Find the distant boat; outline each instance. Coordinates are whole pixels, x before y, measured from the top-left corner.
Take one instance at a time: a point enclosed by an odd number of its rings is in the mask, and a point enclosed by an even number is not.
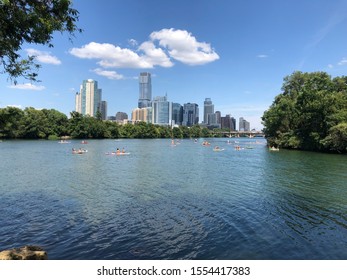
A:
[[[121,156],[128,155],[131,153],[127,152],[123,152],[119,153],[115,152],[108,152],[104,154],[108,155]]]
[[[72,149],[72,154],[83,154],[88,152],[89,151],[85,149],[81,149],[75,150],[77,149]]]
[[[269,147],[269,151],[279,151],[279,148],[273,147]]]
[[[72,142],[70,142],[65,140],[61,140],[57,143],[62,144],[68,144]]]
[[[81,144],[87,144],[89,143],[85,140],[81,141]]]

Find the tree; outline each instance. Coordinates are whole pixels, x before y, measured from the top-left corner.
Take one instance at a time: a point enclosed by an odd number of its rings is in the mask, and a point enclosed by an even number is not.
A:
[[[52,40],[54,31],[69,32],[70,38],[77,32],[83,32],[76,25],[79,15],[78,11],[72,8],[72,1],[68,0],[0,0],[0,67],[4,68],[0,73],[7,73],[10,79],[16,83],[18,77],[23,77],[33,82],[37,81],[37,72],[40,67],[34,60],[35,56],[29,56],[23,59],[19,53],[23,43],[47,45],[53,48]]]
[[[269,144],[280,146],[286,148],[321,151],[346,152],[346,144],[344,144],[346,137],[347,109],[347,81],[346,77],[339,77],[332,79],[327,73],[321,72],[306,73],[298,72],[294,72],[293,74],[284,78],[284,83],[282,88],[283,92],[277,96],[268,110],[264,112],[262,119],[264,126],[264,132]]]

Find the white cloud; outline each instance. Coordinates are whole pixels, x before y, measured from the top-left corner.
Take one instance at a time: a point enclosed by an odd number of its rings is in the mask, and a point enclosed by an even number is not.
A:
[[[35,59],[42,63],[49,64],[60,65],[61,63],[61,61],[56,57],[51,55],[50,52],[41,51],[34,49],[29,48],[31,49],[26,49],[27,54],[30,56],[35,56]]]
[[[346,65],[347,63],[347,58],[346,57],[344,58],[339,62],[338,61],[338,65],[343,66],[341,65]]]
[[[143,43],[142,43],[139,49],[145,53],[145,56],[142,58],[150,64],[155,65],[159,65],[163,67],[170,67],[174,66],[170,59],[161,48],[156,48],[153,42],[148,41]]]
[[[140,57],[138,54],[131,50],[126,48],[123,49],[117,46],[111,44],[105,43],[100,43],[92,42],[86,45],[85,45],[80,48],[74,48],[70,50],[71,54],[77,57],[87,59],[99,59],[98,64],[103,67],[108,68],[153,68],[153,66]]]
[[[97,69],[91,70],[95,73],[101,76],[103,76],[109,79],[114,80],[120,80],[125,79],[123,75],[116,73],[118,72],[105,70],[99,68],[95,68]]]
[[[123,48],[107,43],[103,43],[91,42],[79,48],[72,48],[69,53],[81,59],[94,59],[98,60],[97,64],[105,68],[145,68],[150,69],[156,66],[167,67],[172,67],[174,64],[171,59],[177,60],[185,64],[192,65],[202,65],[219,59],[218,54],[211,48],[210,44],[203,42],[198,42],[192,34],[184,30],[164,29],[150,33],[150,40],[143,42],[135,51],[128,48]],[[139,44],[135,39],[129,39],[129,44],[135,47]]]
[[[134,39],[129,39],[128,42],[131,46],[137,46],[138,44],[138,42]]]
[[[7,87],[14,89],[27,90],[31,90],[40,91],[45,89],[45,87],[43,86],[39,86],[28,83],[24,83],[26,84],[21,84],[11,85]]]
[[[328,64],[328,68],[332,69],[333,68],[335,67],[331,64]]]
[[[150,40],[154,41],[158,40],[160,46],[167,48],[170,56],[175,59],[183,63],[190,65],[200,65],[208,63],[219,59],[219,55],[211,48],[210,44],[203,42],[198,42],[192,34],[185,30],[176,30],[172,28],[170,29],[163,29],[159,31],[152,32],[150,36]]]
[[[259,54],[258,56],[257,54],[257,58],[268,58],[268,55],[263,54]]]

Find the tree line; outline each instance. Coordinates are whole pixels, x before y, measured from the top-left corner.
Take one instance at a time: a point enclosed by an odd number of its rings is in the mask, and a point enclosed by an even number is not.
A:
[[[347,153],[347,76],[331,78],[327,73],[323,72],[304,73],[298,71],[284,78],[284,82],[282,88],[282,93],[276,96],[271,106],[262,116],[262,122],[264,126],[264,132],[269,145],[277,146],[285,148],[326,152]]]
[[[70,119],[64,114],[54,109],[45,109],[39,110],[29,107],[23,110],[15,107],[7,107],[5,108],[0,108],[0,138],[9,139],[46,139],[55,140],[65,136],[81,139],[126,138],[189,138],[210,137],[211,133],[208,129],[196,125],[190,128],[183,126],[171,128],[170,126],[162,126],[144,122],[140,122],[135,124],[127,124],[121,125],[115,122],[109,121],[102,121],[100,117],[95,118],[89,116],[85,116],[77,112],[72,112]]]

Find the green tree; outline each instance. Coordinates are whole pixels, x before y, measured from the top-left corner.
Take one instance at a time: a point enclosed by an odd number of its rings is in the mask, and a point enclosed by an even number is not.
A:
[[[79,15],[78,11],[72,8],[72,1],[68,0],[0,0],[0,65],[3,69],[2,73],[7,73],[10,79],[16,81],[17,77],[23,77],[31,81],[37,81],[37,72],[40,66],[39,64],[35,63],[33,55],[23,59],[20,54],[21,47],[25,43],[46,45],[53,47],[52,41],[54,32],[57,31],[69,33],[71,39],[74,34],[82,31],[76,25]]]
[[[344,138],[345,129],[343,124],[347,122],[347,78],[343,77],[331,79],[329,75],[323,72],[304,73],[295,71],[292,75],[284,78],[284,83],[282,88],[283,92],[277,96],[268,110],[264,112],[262,119],[264,126],[264,132],[269,144],[281,146],[287,148],[321,151],[339,151],[344,150],[343,146],[341,142]]]
[[[23,133],[21,123],[22,118],[23,119],[24,115],[23,111],[21,109],[14,107],[8,107],[0,109],[0,138],[18,138],[22,137]]]

